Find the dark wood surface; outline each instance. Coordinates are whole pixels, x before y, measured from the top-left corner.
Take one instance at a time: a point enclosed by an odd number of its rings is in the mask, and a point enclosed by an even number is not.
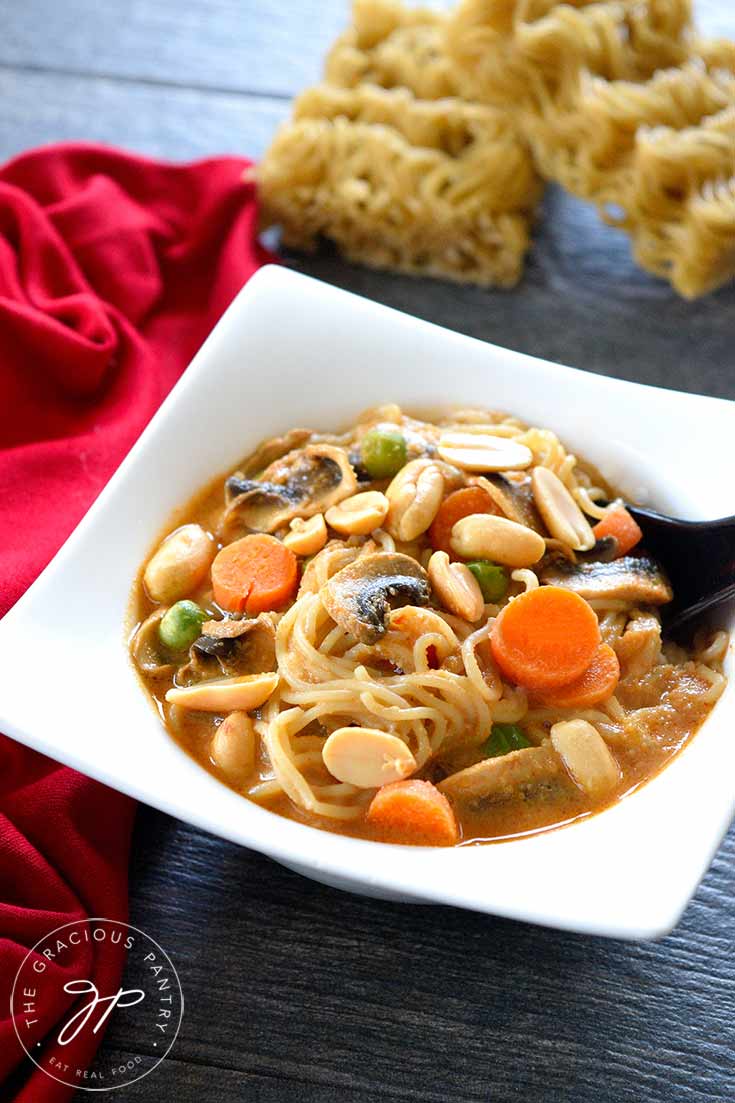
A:
[[[165,945],[179,969],[186,1002],[182,1030],[171,1056],[152,1074],[120,1094],[132,1103],[157,1100],[372,1103],[376,1100],[602,1103],[726,1103],[735,1097],[735,916],[735,834],[732,830],[676,932],[657,944],[634,945],[570,935],[437,907],[405,906],[364,900],[313,884],[262,858],[142,807],[135,832],[131,876],[131,921]],[[72,138],[97,139],[177,160],[229,151],[259,156],[288,108],[288,98],[318,74],[320,57],[347,15],[344,0],[274,3],[270,0],[26,0],[5,2],[0,23],[0,158],[43,142]],[[526,278],[514,293],[493,293],[366,272],[329,258],[287,258],[295,268],[466,333],[602,373],[734,398],[735,291],[730,289],[692,305],[634,269],[624,237],[600,226],[591,210],[550,188]],[[729,0],[700,0],[699,13],[707,29],[735,33],[735,11]],[[139,1043],[117,1020],[105,1043],[107,1053],[134,1053]]]

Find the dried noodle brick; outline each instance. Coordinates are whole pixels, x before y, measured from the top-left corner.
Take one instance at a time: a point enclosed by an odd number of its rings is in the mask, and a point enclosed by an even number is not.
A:
[[[573,6],[548,0],[464,0],[447,26],[447,50],[456,65],[464,93],[496,107],[512,107],[543,176],[558,181],[572,193],[596,203],[604,219],[628,231],[636,260],[647,270],[668,280],[681,295],[693,299],[735,277],[735,47],[729,43],[699,39],[693,30],[689,0],[576,0]]]
[[[295,101],[292,120],[281,127],[258,170],[264,224],[280,224],[286,245],[313,250],[321,237],[333,240],[348,259],[370,266],[488,286],[512,286],[519,280],[541,183],[507,113],[461,99],[456,93],[454,71],[443,51],[444,19],[431,11],[404,8],[384,0],[357,0],[353,27],[337,41],[326,62],[326,82],[307,91]]]

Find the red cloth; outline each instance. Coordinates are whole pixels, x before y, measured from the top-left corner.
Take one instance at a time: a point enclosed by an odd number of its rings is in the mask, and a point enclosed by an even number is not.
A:
[[[188,165],[164,164],[95,146],[67,145],[30,152],[0,168],[0,615],[4,614],[47,563],[92,503],[214,324],[249,276],[270,257],[257,243],[254,187],[240,180],[247,161],[221,157]],[[54,928],[87,915],[126,919],[127,861],[134,804],[127,798],[0,736],[0,1081],[24,1059],[7,1012],[12,980],[29,947]],[[35,1069],[14,1097],[32,1103],[67,1099],[72,1092]],[[101,990],[115,991],[123,959],[111,960],[108,946],[104,960],[89,961],[80,948],[78,974],[95,978]],[[86,1064],[93,1051],[67,1047],[64,1059]]]

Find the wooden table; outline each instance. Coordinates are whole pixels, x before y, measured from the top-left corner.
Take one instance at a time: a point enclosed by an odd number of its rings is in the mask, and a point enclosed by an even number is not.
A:
[[[180,971],[186,1003],[182,1029],[172,1054],[154,1073],[123,1092],[127,1101],[374,1103],[379,1100],[689,1103],[735,1099],[735,981],[733,896],[735,892],[735,833],[731,832],[676,932],[658,944],[632,945],[564,934],[439,907],[411,907],[365,900],[320,887],[260,857],[143,807],[138,815],[131,880],[131,920],[165,945]],[[346,18],[344,0],[135,0],[25,0],[4,5],[0,38],[0,157],[40,143],[71,138],[101,140],[177,160],[230,151],[259,157],[294,93],[316,78],[322,53]],[[465,333],[601,373],[734,398],[735,290],[687,305],[633,267],[624,236],[602,227],[589,209],[550,188],[526,277],[512,293],[494,293],[361,271],[331,258],[288,260],[301,270]],[[735,34],[735,11],[729,0],[699,0],[704,27]],[[135,1045],[117,1022],[105,1043],[109,1052],[130,1053]]]

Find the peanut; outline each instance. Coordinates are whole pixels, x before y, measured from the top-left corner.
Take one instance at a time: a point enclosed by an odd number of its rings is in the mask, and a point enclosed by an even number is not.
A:
[[[506,470],[518,470],[528,468],[533,463],[533,453],[525,446],[505,437],[495,436],[489,433],[452,431],[443,434],[439,440],[438,449],[439,455],[447,462],[463,470],[479,472],[494,472]]]
[[[290,523],[290,530],[283,538],[283,542],[295,555],[308,556],[314,555],[326,545],[328,535],[324,515],[319,513],[306,520],[295,517]]]
[[[325,517],[328,524],[342,535],[365,535],[380,527],[388,514],[389,506],[388,498],[382,493],[375,491],[367,491],[350,496],[327,510]]]
[[[217,550],[214,539],[198,524],[187,524],[174,531],[161,544],[149,561],[144,573],[143,579],[147,592],[154,601],[171,604],[191,593],[205,578]]]
[[[595,544],[595,537],[589,523],[570,493],[555,473],[548,468],[537,465],[532,472],[532,489],[535,503],[551,535],[575,550],[588,550]]]
[[[620,770],[609,748],[596,728],[586,720],[577,719],[559,722],[552,726],[550,734],[553,747],[560,756],[576,784],[591,796],[599,796],[613,789],[620,781]]]
[[[233,711],[225,718],[215,731],[210,746],[210,758],[232,784],[241,784],[253,770],[255,762],[256,742],[256,735],[252,719],[243,711]]]
[[[322,757],[327,769],[337,780],[362,788],[375,788],[405,778],[416,769],[416,760],[407,745],[398,737],[376,729],[356,727],[345,727],[335,731],[327,738],[322,750]]]
[[[453,527],[450,542],[455,553],[464,559],[486,559],[516,568],[533,566],[545,553],[545,541],[540,535],[525,526],[507,519],[487,514],[472,514],[458,521]]]
[[[277,673],[263,673],[259,674],[217,679],[203,682],[187,687],[175,687],[167,691],[165,698],[168,703],[199,711],[208,711],[218,713],[240,710],[247,712],[259,707],[269,698],[276,688],[279,679]]]
[[[480,620],[484,609],[484,603],[480,587],[475,577],[464,563],[451,563],[446,552],[438,551],[432,555],[428,565],[429,580],[438,598],[448,611],[471,623]]]
[[[439,466],[426,458],[408,462],[397,474],[387,488],[386,493],[390,508],[387,516],[386,527],[391,536],[398,540],[409,542],[414,540],[428,529],[436,516],[444,493],[444,477]]]

